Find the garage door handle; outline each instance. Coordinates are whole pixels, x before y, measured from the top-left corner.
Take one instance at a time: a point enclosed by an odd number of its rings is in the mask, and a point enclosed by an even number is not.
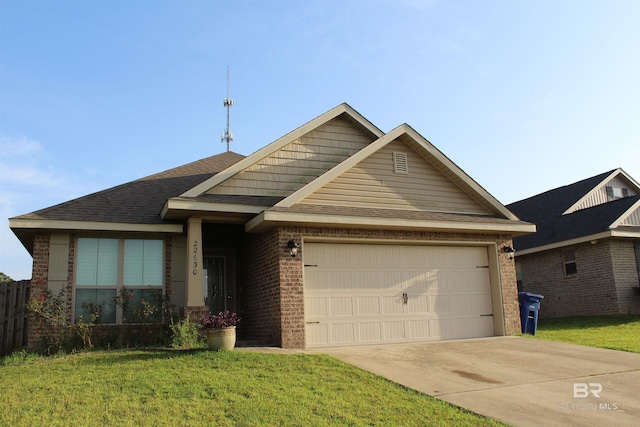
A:
[[[407,293],[403,293],[402,296],[402,300],[404,305],[406,305],[408,302],[408,295]]]
[[[493,314],[481,314],[481,317],[493,317]]]

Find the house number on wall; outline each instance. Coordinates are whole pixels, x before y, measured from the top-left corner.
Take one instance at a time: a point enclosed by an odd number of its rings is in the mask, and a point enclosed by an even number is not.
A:
[[[199,241],[195,240],[193,241],[192,252],[193,252],[192,275],[197,275],[198,269],[198,242]]]

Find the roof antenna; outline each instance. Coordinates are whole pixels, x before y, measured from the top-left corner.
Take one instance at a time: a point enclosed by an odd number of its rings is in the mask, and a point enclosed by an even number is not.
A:
[[[223,102],[224,106],[227,110],[227,122],[226,131],[222,135],[221,142],[226,142],[227,146],[227,152],[231,151],[230,150],[230,144],[233,140],[233,135],[230,129],[230,108],[234,105],[234,101],[229,98],[229,87],[230,75],[229,68],[227,65],[227,96]]]

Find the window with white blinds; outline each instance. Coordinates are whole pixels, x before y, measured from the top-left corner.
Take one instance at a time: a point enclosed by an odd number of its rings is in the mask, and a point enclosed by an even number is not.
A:
[[[82,238],[78,239],[76,284],[86,286],[117,286],[118,272],[118,251],[119,243],[118,239],[90,238]]]
[[[128,239],[124,241],[124,274],[123,284],[126,286],[162,286],[162,265],[163,259],[162,254],[163,246],[161,240],[138,240]]]
[[[122,313],[122,309],[114,304],[117,293],[124,285],[133,297],[127,309],[134,312],[143,300],[161,303],[164,267],[163,240],[147,239],[80,238],[78,238],[75,274],[75,319],[82,315],[83,321],[88,321],[90,313],[100,312],[99,323],[115,323],[136,321],[130,313]]]

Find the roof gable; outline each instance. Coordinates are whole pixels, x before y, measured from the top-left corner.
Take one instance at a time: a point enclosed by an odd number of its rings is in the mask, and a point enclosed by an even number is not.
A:
[[[613,223],[611,224],[611,228],[626,227],[640,227],[640,197],[636,196],[637,201]]]
[[[278,203],[275,207],[286,208],[298,204],[322,204],[390,209],[417,210],[436,212],[449,212],[494,215],[503,218],[518,219],[450,160],[408,125],[404,124],[383,136],[312,182]],[[395,175],[393,171],[393,151],[401,151],[407,154],[409,173]]]
[[[610,186],[627,189],[628,196],[640,195],[640,185],[622,169],[618,168],[565,186],[559,187],[531,197],[510,204],[506,207],[522,219],[534,222],[549,218],[573,213],[579,210],[596,206],[610,201],[607,195],[606,187]]]
[[[565,211],[563,214],[569,214],[579,210],[606,203],[613,200],[612,193],[613,189],[619,189],[621,196],[627,197],[636,195],[640,193],[640,186],[628,175],[621,169],[617,169],[613,171],[587,193]]]
[[[198,197],[204,194],[236,194],[266,196],[287,196],[313,180],[381,136],[383,132],[348,105],[343,103],[254,153],[208,180],[184,192],[180,197]]]
[[[362,207],[378,209],[397,209],[436,212],[445,212],[490,215],[491,212],[463,191],[423,157],[400,139],[395,139],[299,202],[305,204]],[[402,159],[403,170],[397,171],[397,158]]]
[[[616,230],[620,230],[625,226],[635,226],[635,224],[625,224],[624,221],[640,220],[638,210],[640,206],[640,195],[637,195],[579,210],[570,214],[550,217],[535,221],[537,233],[514,238],[514,246],[520,255],[566,245],[570,243],[576,243],[604,237],[610,237],[616,234]],[[634,236],[640,235],[637,225]]]

